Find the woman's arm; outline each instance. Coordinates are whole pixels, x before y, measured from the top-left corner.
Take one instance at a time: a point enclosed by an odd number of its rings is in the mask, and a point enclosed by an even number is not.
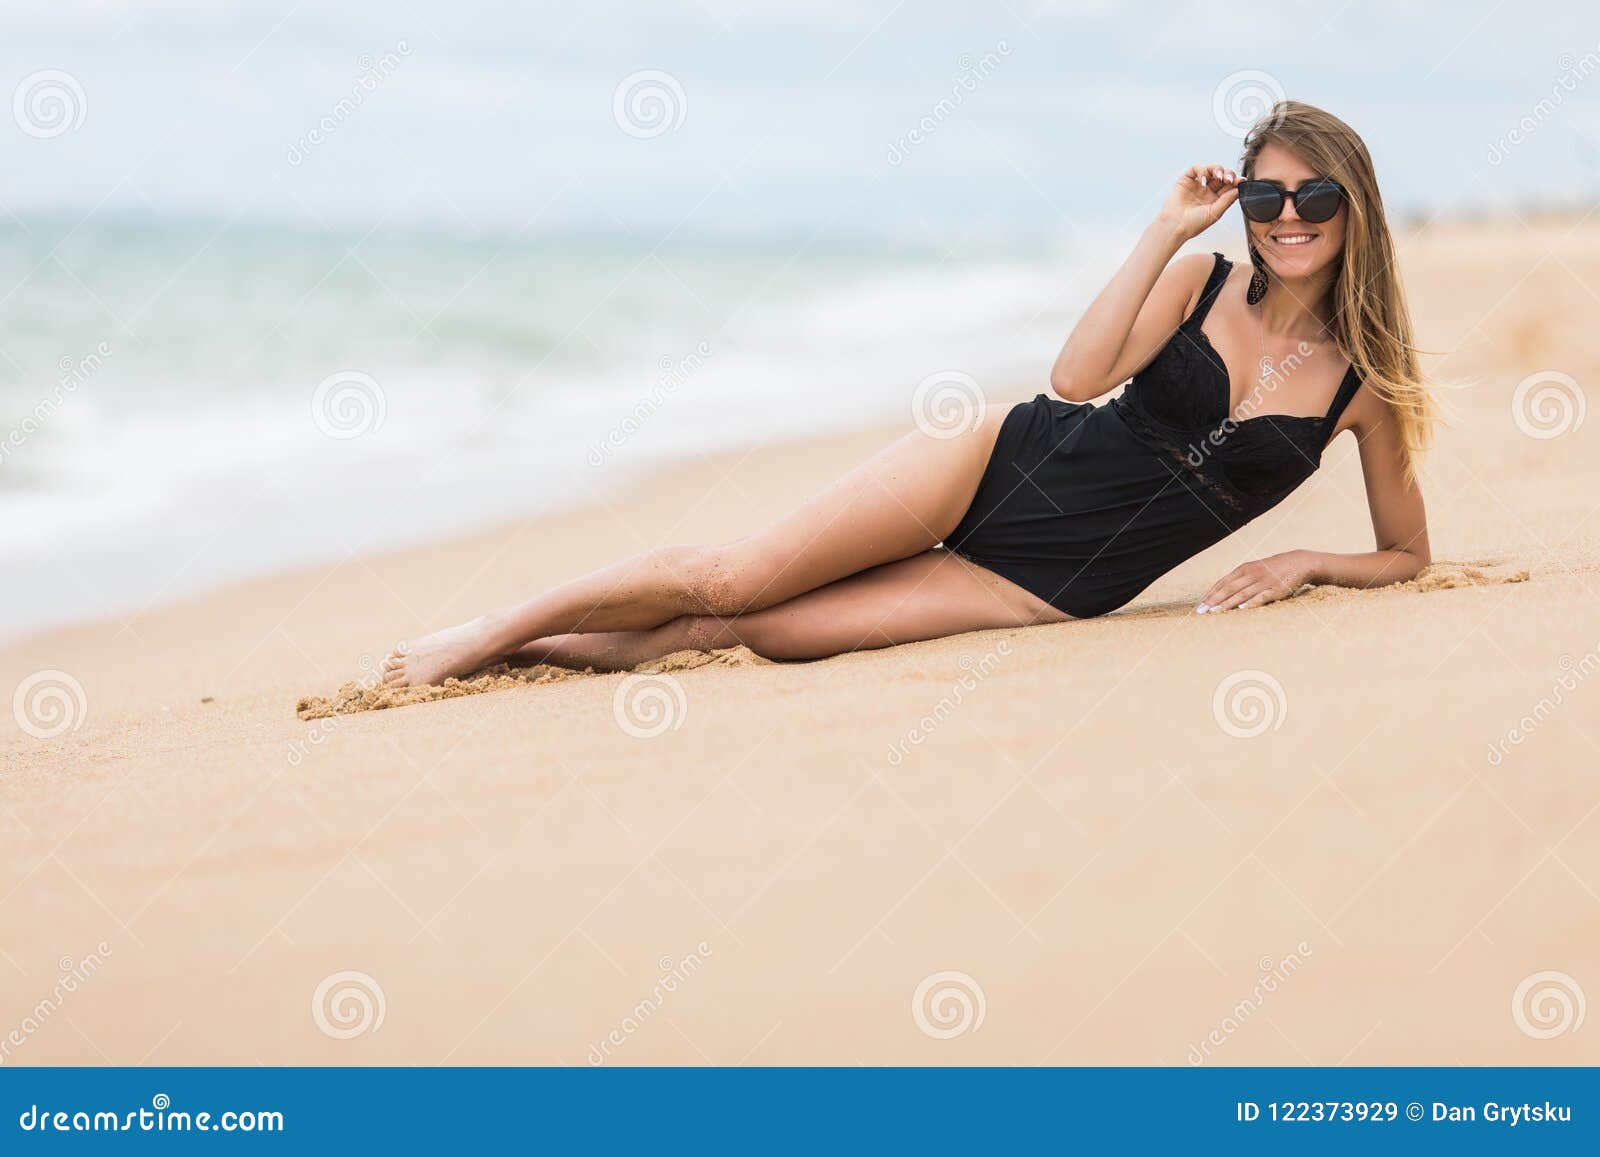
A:
[[[1210,227],[1237,198],[1237,175],[1221,166],[1194,166],[1180,176],[1160,213],[1146,229],[1131,254],[1080,319],[1057,358],[1051,372],[1051,388],[1066,400],[1084,402],[1110,391],[1144,366],[1170,337],[1205,283],[1214,259],[1198,254],[1177,262],[1171,261],[1183,244]]]
[[[1196,608],[1200,613],[1263,605],[1285,597],[1307,582],[1356,587],[1374,587],[1412,579],[1431,562],[1423,498],[1415,483],[1406,478],[1404,449],[1398,425],[1390,415],[1388,405],[1369,390],[1362,390],[1352,405],[1352,426],[1359,440],[1361,462],[1376,545],[1375,551],[1350,554],[1297,550],[1244,564],[1214,584]]]

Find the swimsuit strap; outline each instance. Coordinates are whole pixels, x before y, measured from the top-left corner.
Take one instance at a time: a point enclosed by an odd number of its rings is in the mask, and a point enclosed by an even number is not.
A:
[[[1214,266],[1204,286],[1199,300],[1195,308],[1183,324],[1199,329],[1232,270],[1232,263],[1225,258],[1222,253],[1216,251]]]
[[[1362,381],[1353,363],[1347,371],[1323,421],[1325,435],[1335,427],[1343,412],[1362,384]]]

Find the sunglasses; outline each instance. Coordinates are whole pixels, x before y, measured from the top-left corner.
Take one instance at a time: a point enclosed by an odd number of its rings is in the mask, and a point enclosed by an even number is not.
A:
[[[1293,200],[1299,218],[1309,223],[1322,223],[1332,219],[1345,199],[1343,187],[1331,178],[1312,178],[1291,191],[1264,180],[1244,180],[1237,185],[1241,210],[1249,220],[1259,223],[1273,222],[1280,217],[1286,200]]]

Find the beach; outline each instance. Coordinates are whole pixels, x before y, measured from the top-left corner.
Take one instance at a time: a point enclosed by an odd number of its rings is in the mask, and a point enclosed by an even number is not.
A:
[[[19,692],[0,738],[0,1060],[7,1064],[1600,1064],[1600,1033],[1577,1030],[1600,971],[1600,524],[1600,418],[1583,414],[1599,376],[1600,219],[1509,217],[1412,227],[1398,238],[1408,296],[1452,419],[1421,468],[1435,567],[1420,583],[1366,592],[1315,589],[1263,610],[1198,617],[1193,606],[1212,581],[1241,562],[1290,548],[1366,551],[1371,535],[1354,439],[1338,439],[1315,478],[1269,515],[1169,574],[1123,611],[1097,620],[961,637],[804,664],[770,664],[737,653],[630,675],[570,677],[385,710],[300,719],[296,704],[366,676],[396,640],[450,624],[653,545],[738,538],[891,440],[909,421],[763,438],[660,461],[616,486],[473,530],[218,584],[142,610],[28,632],[0,646],[0,687]],[[410,478],[374,473],[357,493],[375,521],[409,498]],[[1025,399],[1044,387],[1040,380],[986,386],[991,402]],[[119,574],[109,566],[61,579],[110,590]]]

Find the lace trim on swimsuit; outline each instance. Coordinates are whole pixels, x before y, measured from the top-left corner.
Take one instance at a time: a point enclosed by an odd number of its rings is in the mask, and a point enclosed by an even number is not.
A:
[[[1219,475],[1203,468],[1209,459],[1192,446],[1182,445],[1174,432],[1154,421],[1135,404],[1120,397],[1111,403],[1116,412],[1135,435],[1153,451],[1181,483],[1194,482],[1211,501],[1207,504],[1229,525],[1235,528],[1249,520],[1244,496]],[[1195,460],[1197,455],[1202,459],[1197,465]]]

